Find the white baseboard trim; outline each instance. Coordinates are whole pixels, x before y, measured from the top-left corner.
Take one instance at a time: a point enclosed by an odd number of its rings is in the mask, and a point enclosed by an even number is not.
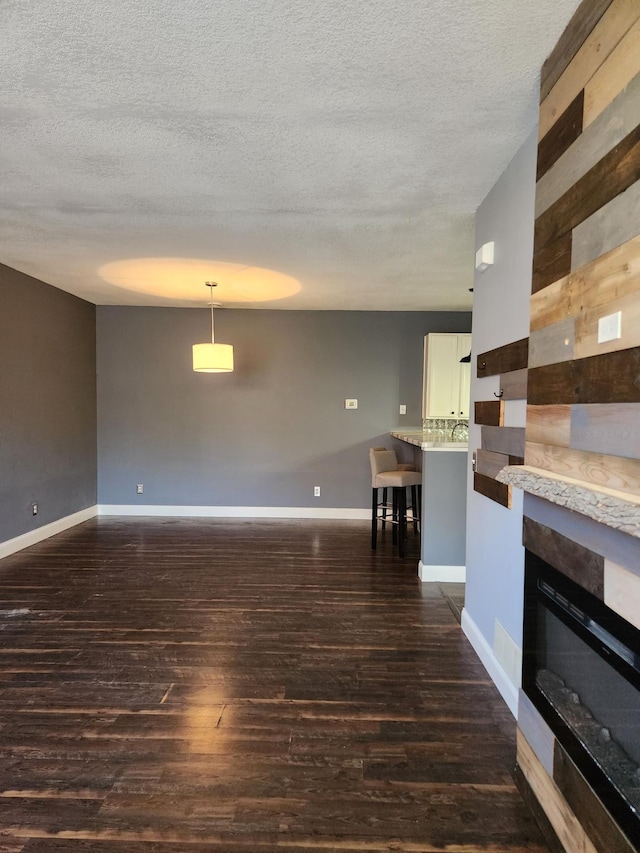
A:
[[[29,547],[85,521],[95,517],[98,513],[98,507],[94,505],[85,509],[69,515],[31,531],[0,543],[0,558],[4,558],[25,548]]]
[[[511,682],[506,673],[495,657],[492,649],[469,614],[466,608],[462,608],[461,625],[463,631],[513,715],[517,720],[518,712],[518,688]]]
[[[149,516],[182,517],[241,518],[323,519],[346,520],[371,520],[371,509],[347,508],[276,507],[220,506],[150,505],[109,505],[99,504],[98,509],[98,516]]]
[[[420,560],[418,564],[418,573],[419,579],[423,582],[466,582],[466,566],[452,566],[426,565]]]

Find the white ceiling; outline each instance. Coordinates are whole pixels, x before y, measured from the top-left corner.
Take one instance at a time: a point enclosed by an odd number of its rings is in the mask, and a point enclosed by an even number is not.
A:
[[[217,301],[241,307],[313,309],[469,309],[473,267],[473,213],[536,122],[538,71],[578,4],[578,0],[154,0],[3,0],[0,6],[3,47],[0,57],[0,261],[98,304],[194,305],[207,303],[206,278],[218,279]],[[250,266],[286,275],[285,298],[265,301],[270,286]],[[116,261],[138,261],[119,276],[120,287],[109,283]]]

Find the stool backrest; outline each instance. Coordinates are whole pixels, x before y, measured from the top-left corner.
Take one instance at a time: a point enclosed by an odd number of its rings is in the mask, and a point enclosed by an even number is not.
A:
[[[376,479],[377,475],[384,472],[394,471],[398,469],[398,463],[395,451],[382,448],[370,448],[369,455],[370,460],[372,477],[372,488],[376,488]]]

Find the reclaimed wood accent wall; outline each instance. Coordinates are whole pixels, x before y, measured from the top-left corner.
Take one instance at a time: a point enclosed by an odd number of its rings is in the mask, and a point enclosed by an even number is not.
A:
[[[474,422],[481,425],[481,448],[477,449],[475,455],[474,490],[507,508],[511,508],[511,486],[498,482],[495,478],[502,468],[509,465],[523,464],[525,432],[524,428],[504,427],[504,400],[526,399],[527,377],[528,339],[525,338],[477,355],[477,377],[500,375],[500,388],[498,399],[474,402]]]
[[[640,495],[640,0],[584,0],[542,70],[527,388],[527,411],[524,456],[525,465],[560,476],[589,489],[606,487],[625,494]],[[640,544],[638,540],[538,498],[525,496],[523,539],[525,546],[595,595],[634,626],[640,629]],[[550,768],[540,736],[530,727],[535,711],[519,720],[518,764],[562,843],[579,836],[584,850],[633,849],[556,742]],[[599,320],[621,311],[620,335],[600,344],[598,337]]]
[[[525,465],[562,475],[583,484],[609,487],[627,493],[640,494],[640,2],[636,0],[584,1],[542,72],[530,337],[529,342]],[[604,343],[598,343],[599,319],[621,312],[621,335]]]

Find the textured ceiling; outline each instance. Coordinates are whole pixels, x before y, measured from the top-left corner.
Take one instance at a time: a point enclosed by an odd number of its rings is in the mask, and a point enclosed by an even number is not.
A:
[[[204,305],[209,297],[198,261],[211,261],[213,270],[231,270],[228,282],[220,279],[219,300],[239,307],[408,310],[469,308],[473,265],[473,213],[536,122],[538,70],[578,4],[578,0],[220,0],[91,0],[4,0],[0,4],[2,97],[0,101],[0,261],[99,304]],[[233,269],[265,268],[297,281],[295,292],[280,299],[234,300]],[[150,259],[149,269],[138,262],[114,285],[105,273],[119,261]],[[167,275],[158,275],[159,258],[168,258]]]

